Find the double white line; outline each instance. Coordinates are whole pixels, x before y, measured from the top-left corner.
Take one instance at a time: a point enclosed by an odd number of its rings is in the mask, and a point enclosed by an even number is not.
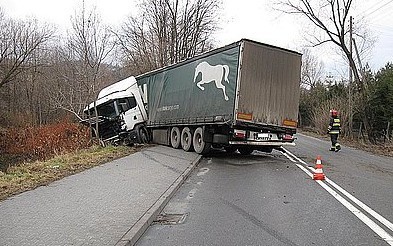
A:
[[[390,245],[393,245],[393,236],[391,235],[377,224],[365,214],[354,206],[348,201],[349,200],[351,201],[381,223],[393,233],[393,224],[369,207],[346,191],[338,185],[331,180],[326,177],[325,179],[326,183],[319,180],[315,181],[320,185],[335,198],[356,216],[371,229]],[[309,176],[312,178],[315,171],[315,169],[311,167],[308,167],[308,164],[302,160],[286,149],[282,148],[284,151],[281,153],[294,163]],[[330,187],[334,188],[342,194],[342,196],[335,191]],[[344,199],[344,195],[348,200]],[[328,186],[327,183],[332,186]],[[302,164],[301,166],[298,162]]]

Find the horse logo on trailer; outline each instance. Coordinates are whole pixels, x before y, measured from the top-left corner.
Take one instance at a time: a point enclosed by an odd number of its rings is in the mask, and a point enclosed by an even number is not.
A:
[[[227,102],[229,99],[225,90],[225,85],[222,84],[223,79],[224,77],[225,82],[229,83],[228,77],[229,73],[229,69],[228,65],[210,65],[208,62],[204,61],[197,65],[195,69],[194,82],[195,83],[198,75],[201,73],[201,79],[198,83],[197,81],[197,85],[202,91],[206,89],[201,85],[209,83],[214,81],[217,88],[217,89],[221,89],[223,92],[224,98]]]

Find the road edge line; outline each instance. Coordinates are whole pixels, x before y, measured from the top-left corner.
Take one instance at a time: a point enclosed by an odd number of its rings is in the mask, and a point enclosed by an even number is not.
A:
[[[330,179],[326,178],[326,182],[327,182],[336,189],[353,202],[373,217],[380,222],[390,230],[393,232],[393,225],[392,223],[377,212],[352,195],[344,189]]]
[[[367,213],[372,217],[380,222],[390,230],[391,223],[390,222],[356,198],[351,195],[338,185],[331,180],[326,177],[326,182],[331,185],[340,192],[344,197],[342,196],[335,191],[330,187],[320,180],[316,180],[317,183],[329,193],[353,214],[359,219],[373,231],[377,234],[386,242],[390,245],[393,245],[393,237],[386,231],[365,214],[354,206],[348,201],[344,198],[345,197],[363,209]],[[289,151],[283,148],[285,152],[284,156],[285,156],[293,162],[293,158],[288,158],[288,154],[301,163],[306,166],[305,167],[298,164],[295,164],[310,177],[310,171],[314,171],[314,169],[308,166],[308,164],[298,157]],[[386,220],[389,224],[385,224]],[[373,215],[379,215],[376,217]],[[383,218],[383,220],[380,219]]]
[[[343,188],[330,179],[326,177],[326,182],[330,184],[332,186],[342,194],[362,209],[381,223],[386,227],[393,232],[393,223],[388,220],[381,215],[370,207],[352,195]],[[289,151],[285,149],[292,157],[296,159],[301,163],[305,165],[306,165],[308,169],[312,171],[312,172],[316,171],[311,167],[307,166],[306,162],[305,162],[295,155]]]

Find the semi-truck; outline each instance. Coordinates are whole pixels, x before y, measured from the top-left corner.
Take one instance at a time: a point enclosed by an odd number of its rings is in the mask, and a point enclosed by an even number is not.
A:
[[[246,39],[243,39],[228,45],[162,68],[136,76],[131,76],[104,89],[99,94],[97,100],[86,108],[85,112],[94,115],[94,104],[99,116],[99,133],[107,141],[125,141],[131,143],[141,143],[152,142],[206,155],[213,148],[224,149],[228,152],[238,152],[245,155],[255,150],[270,152],[275,148],[287,145],[294,145],[298,113],[300,85],[301,54],[294,51]]]

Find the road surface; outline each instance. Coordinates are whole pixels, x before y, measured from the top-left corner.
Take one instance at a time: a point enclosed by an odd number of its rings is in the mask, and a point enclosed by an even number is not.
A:
[[[343,150],[337,153],[329,151],[329,142],[298,134],[297,147],[285,148],[283,152],[275,150],[269,154],[255,151],[251,156],[242,156],[238,154],[229,155],[219,151],[208,157],[203,158],[199,166],[163,210],[162,214],[167,216],[157,218],[156,223],[152,224],[136,245],[393,245],[393,163],[393,158],[383,157],[343,146]],[[318,155],[322,157],[323,171],[328,179],[324,181],[316,181],[311,178],[315,160]]]

